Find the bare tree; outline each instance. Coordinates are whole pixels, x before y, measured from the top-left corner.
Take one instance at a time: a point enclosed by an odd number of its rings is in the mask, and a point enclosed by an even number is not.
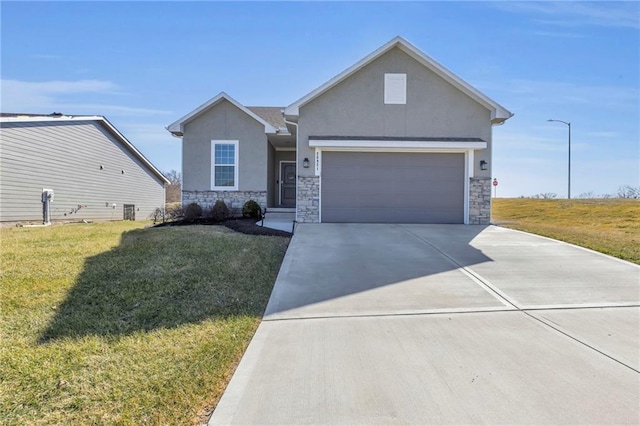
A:
[[[182,201],[181,200],[181,173],[175,170],[173,170],[164,173],[165,177],[171,182],[166,188],[166,203],[168,204]]]
[[[620,186],[617,193],[617,197],[620,198],[632,199],[636,199],[640,198],[640,186],[638,187],[634,187],[630,185],[624,185]]]
[[[589,191],[587,192],[586,192],[579,194],[577,198],[586,199],[588,199],[597,198],[594,192],[593,191]]]
[[[540,193],[529,197],[527,198],[542,199],[554,199],[558,196],[557,195],[556,193]]]

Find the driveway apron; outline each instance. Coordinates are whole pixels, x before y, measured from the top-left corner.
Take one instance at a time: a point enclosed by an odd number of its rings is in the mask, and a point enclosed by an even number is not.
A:
[[[605,423],[640,424],[640,267],[604,255],[553,240],[492,226],[437,225],[303,224],[298,227],[287,252],[263,320],[208,424],[422,424],[445,423]]]

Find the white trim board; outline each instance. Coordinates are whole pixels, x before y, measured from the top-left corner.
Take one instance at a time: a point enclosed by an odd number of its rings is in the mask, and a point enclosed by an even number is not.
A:
[[[487,149],[487,142],[463,142],[441,141],[392,141],[370,140],[317,140],[309,139],[309,148],[320,148],[324,150],[410,150],[420,151],[429,150],[448,151],[452,152],[483,149]]]
[[[469,215],[470,211],[470,196],[469,192],[470,188],[470,179],[474,173],[474,150],[469,150],[465,152],[464,188],[463,201],[464,206],[463,219],[463,224],[468,225],[470,221]]]

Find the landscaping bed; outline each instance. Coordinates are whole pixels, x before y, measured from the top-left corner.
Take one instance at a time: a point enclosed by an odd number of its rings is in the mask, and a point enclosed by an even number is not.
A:
[[[249,235],[275,236],[286,237],[292,237],[291,233],[280,230],[264,227],[257,225],[258,220],[253,218],[232,218],[222,221],[216,221],[210,218],[197,218],[199,219],[189,220],[183,219],[156,224],[155,227],[203,225],[219,225],[224,226],[234,231]]]

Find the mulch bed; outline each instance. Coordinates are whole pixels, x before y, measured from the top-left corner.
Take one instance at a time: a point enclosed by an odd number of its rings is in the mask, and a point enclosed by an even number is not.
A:
[[[180,220],[156,224],[154,227],[177,226],[202,225],[219,225],[224,226],[230,229],[244,234],[253,235],[274,236],[291,237],[292,233],[279,230],[263,227],[256,225],[257,220],[249,218],[232,218],[222,222],[217,222],[209,218],[199,218],[199,219],[187,221],[188,220]]]

